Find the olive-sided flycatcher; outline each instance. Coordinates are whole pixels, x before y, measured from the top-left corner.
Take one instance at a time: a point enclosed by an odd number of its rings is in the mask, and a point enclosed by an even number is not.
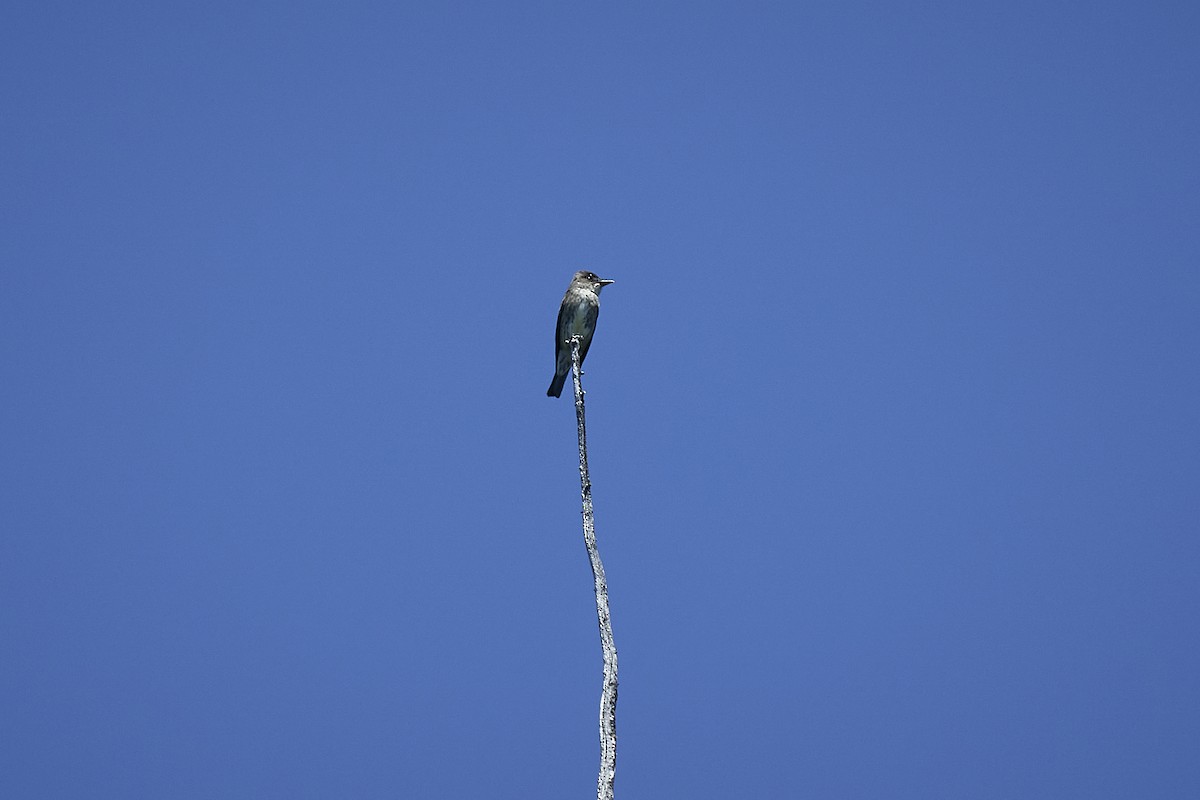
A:
[[[599,295],[604,286],[615,283],[611,280],[603,280],[590,271],[580,271],[575,273],[563,299],[557,318],[555,356],[555,374],[546,396],[560,397],[566,379],[572,366],[571,338],[577,335],[581,336],[580,351],[580,365],[586,356],[593,337],[599,310]]]

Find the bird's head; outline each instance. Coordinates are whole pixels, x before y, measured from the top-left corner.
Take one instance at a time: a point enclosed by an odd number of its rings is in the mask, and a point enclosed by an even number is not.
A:
[[[598,293],[605,286],[614,283],[614,280],[601,279],[594,273],[590,271],[577,271],[574,276],[574,282],[582,284]]]

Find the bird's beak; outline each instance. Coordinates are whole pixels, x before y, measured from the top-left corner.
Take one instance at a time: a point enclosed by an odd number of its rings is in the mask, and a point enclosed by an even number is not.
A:
[[[613,280],[602,279],[598,282],[600,286],[604,286],[609,285],[616,282]]]

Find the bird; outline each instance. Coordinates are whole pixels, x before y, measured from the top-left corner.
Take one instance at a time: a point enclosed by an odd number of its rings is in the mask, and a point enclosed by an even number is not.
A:
[[[580,348],[580,362],[581,366],[588,352],[594,333],[599,311],[599,296],[603,287],[612,284],[613,280],[601,279],[591,271],[579,271],[574,274],[562,301],[557,320],[555,340],[555,374],[546,395],[552,397],[559,397],[572,366],[572,351],[570,340],[577,335],[581,337]]]

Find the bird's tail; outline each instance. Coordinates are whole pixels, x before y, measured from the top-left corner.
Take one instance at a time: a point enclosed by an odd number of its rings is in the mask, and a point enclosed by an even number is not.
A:
[[[550,386],[547,391],[547,396],[554,397],[560,397],[567,376],[566,372],[561,374],[556,374]]]

